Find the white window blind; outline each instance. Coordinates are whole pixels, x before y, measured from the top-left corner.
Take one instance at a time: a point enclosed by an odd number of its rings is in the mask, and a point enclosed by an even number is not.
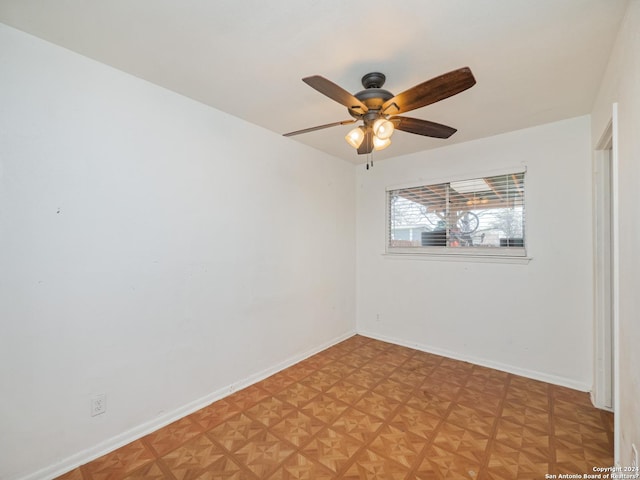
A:
[[[405,188],[389,190],[387,196],[388,219],[387,238],[387,252],[392,253],[442,253],[484,255],[525,255],[525,172],[520,172]]]

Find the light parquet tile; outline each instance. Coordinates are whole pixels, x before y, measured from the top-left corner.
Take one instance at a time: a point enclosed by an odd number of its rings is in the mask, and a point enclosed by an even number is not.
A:
[[[277,423],[287,416],[298,410],[295,407],[274,397],[268,397],[245,411],[247,415],[268,427]]]
[[[600,412],[595,409],[584,406],[577,406],[571,402],[564,400],[555,400],[553,408],[553,412],[555,416],[574,421],[578,423],[598,428],[601,428],[602,422]]]
[[[271,427],[270,431],[280,438],[285,439],[292,443],[297,447],[301,447],[309,441],[317,433],[326,426],[324,422],[315,417],[311,417],[298,410],[286,417],[280,422]]]
[[[423,395],[434,395],[447,400],[455,400],[462,388],[461,386],[447,381],[435,380],[431,379],[431,377],[427,377],[422,384],[421,389]]]
[[[239,406],[227,399],[222,399],[190,415],[190,418],[200,425],[205,431],[215,427],[235,415],[242,411],[242,410]]]
[[[226,453],[219,445],[215,444],[205,436],[201,435],[179,448],[161,457],[160,460],[173,475],[178,480],[191,480],[196,478],[203,472],[205,468],[224,458]]]
[[[204,470],[195,480],[258,480],[258,477],[246,470],[240,467],[232,461],[225,458],[222,464],[222,460]]]
[[[613,461],[613,415],[591,407],[588,394],[363,337],[354,336],[250,387],[237,392],[159,430],[60,477],[64,480],[177,480],[382,479],[433,480],[542,479],[546,473],[586,473],[596,466],[610,466]]]
[[[410,472],[406,467],[392,460],[387,456],[381,455],[370,449],[363,449],[355,458],[352,464],[346,470],[341,478],[348,480],[359,480],[363,479],[370,480],[401,480],[407,478]]]
[[[228,397],[229,401],[234,403],[242,410],[249,408],[265,398],[270,396],[269,392],[268,392],[256,384],[234,393]]]
[[[314,459],[308,457],[300,453],[296,453],[283,462],[269,478],[272,480],[332,480],[336,478],[335,473],[320,464]]]
[[[496,418],[496,417],[489,414],[484,411],[473,408],[463,405],[455,404],[447,417],[446,421],[468,430],[473,431],[488,436],[492,434]]]
[[[530,429],[539,431],[541,433],[547,434],[551,433],[550,413],[542,408],[517,401],[512,401],[506,400],[503,406],[500,418],[517,424],[525,425]]]
[[[154,461],[154,462],[147,464],[130,474],[125,477],[125,480],[159,480],[171,478],[170,474],[163,470],[158,461]]]
[[[207,432],[207,436],[221,445],[229,452],[234,452],[238,449],[246,445],[252,439],[261,433],[266,432],[266,427],[262,423],[255,420],[243,413],[239,413],[215,428]]]
[[[363,447],[363,443],[349,436],[342,435],[334,429],[326,428],[317,434],[311,442],[304,447],[302,453],[309,457],[315,458],[325,467],[335,474],[341,471],[345,465],[349,462],[356,452]]]
[[[414,408],[404,403],[396,412],[395,416],[390,420],[389,424],[402,431],[409,432],[421,438],[425,442],[433,439],[439,425],[443,421],[441,417],[432,413]]]
[[[175,449],[203,432],[202,427],[189,417],[185,417],[163,428],[144,437],[143,441],[152,449],[156,456],[161,456],[170,451]]]
[[[544,391],[542,392],[538,390],[530,390],[520,382],[513,382],[509,387],[506,393],[506,400],[510,402],[518,403],[530,406],[542,410],[549,411],[550,407],[549,395]]]
[[[260,435],[235,452],[235,457],[245,466],[259,478],[267,478],[271,473],[277,469],[280,464],[296,451],[295,447],[291,444],[280,439],[266,431],[264,435]]]
[[[322,392],[319,390],[302,383],[297,382],[283,390],[275,397],[296,407],[300,407],[308,403]]]
[[[502,397],[507,389],[507,385],[503,379],[497,378],[490,378],[473,373],[468,379],[465,385],[465,390]]]
[[[476,479],[482,467],[481,463],[468,460],[468,459],[446,450],[441,449],[436,446],[432,446],[427,451],[415,471],[413,478],[423,480],[434,480],[465,479],[472,480]]]
[[[465,386],[470,376],[470,372],[465,370],[457,370],[440,365],[439,368],[433,370],[429,376],[428,381],[433,384],[442,382],[443,383],[453,384],[459,387]]]
[[[544,474],[551,472],[549,449],[533,447],[513,448],[500,442],[496,442],[493,446],[491,456],[488,463],[489,471],[493,471],[495,477],[499,478],[515,470],[516,474],[516,478],[544,478]]]
[[[69,472],[58,477],[57,476],[58,480],[84,480],[84,477],[80,468],[77,468]]]
[[[502,404],[503,400],[502,397],[491,394],[484,393],[469,389],[465,387],[461,391],[456,400],[456,403],[486,413],[491,416],[497,416],[500,412],[502,408]]]
[[[296,382],[296,378],[290,375],[289,375],[288,371],[283,371],[271,376],[264,380],[258,383],[261,388],[271,394],[275,394],[283,390],[287,387]]]
[[[301,380],[312,373],[316,371],[318,367],[312,363],[304,363],[307,362],[306,360],[291,367],[286,370],[287,374],[289,375],[297,381]]]
[[[412,433],[390,425],[384,425],[376,436],[369,444],[369,448],[377,453],[381,456],[386,456],[410,470],[417,457],[425,447],[426,441],[422,438]]]
[[[322,394],[306,405],[301,410],[307,415],[318,419],[328,424],[333,422],[338,416],[348,408],[348,405],[341,401],[336,399],[330,395]]]
[[[366,388],[359,385],[341,380],[328,389],[326,393],[331,396],[348,404],[354,404],[367,393],[370,391]]]
[[[306,385],[310,387],[323,392],[329,389],[336,383],[340,380],[341,377],[327,372],[326,369],[327,367],[322,368],[324,369],[315,372],[308,376],[304,379],[300,381],[301,384]]]
[[[438,395],[425,390],[415,390],[407,400],[406,405],[414,408],[437,416],[443,418],[447,415],[453,404],[451,400],[445,397],[441,397]]]
[[[384,376],[381,372],[360,370],[356,370],[355,372],[348,375],[344,378],[345,381],[363,387],[367,389],[374,387]]]
[[[355,404],[355,407],[363,411],[386,421],[386,420],[390,419],[393,413],[401,404],[397,401],[371,391]]]
[[[357,367],[348,363],[344,363],[344,359],[340,359],[340,361],[332,363],[322,368],[319,372],[336,377],[340,380],[357,370]]]
[[[396,381],[390,378],[386,378],[377,384],[372,390],[374,392],[399,402],[404,403],[413,392],[416,386],[410,387],[402,383]]]
[[[530,428],[527,424],[516,423],[500,417],[497,424],[497,428],[494,435],[495,439],[504,444],[516,448],[531,447],[550,448],[550,435],[537,429]]]
[[[347,373],[352,373],[360,367],[369,362],[368,358],[362,356],[358,353],[353,352],[344,356],[340,359],[340,363],[351,368],[351,371]]]
[[[489,440],[489,436],[446,422],[443,422],[440,426],[434,439],[432,445],[435,450],[431,451],[442,455],[446,452],[452,453],[459,457],[464,458],[468,461],[475,464],[482,464],[485,457]]]
[[[153,462],[155,456],[151,450],[149,450],[141,440],[137,440],[104,456],[97,459],[83,467],[84,471],[91,480],[115,480],[123,478],[134,471],[138,468]]]
[[[411,391],[415,390],[417,385],[418,387],[424,379],[425,375],[422,375],[414,370],[405,368],[405,364],[390,373],[388,377],[389,379],[400,383],[411,389]]]
[[[354,408],[349,408],[337,419],[332,423],[332,428],[341,434],[350,436],[364,443],[371,439],[385,423],[379,418]]]

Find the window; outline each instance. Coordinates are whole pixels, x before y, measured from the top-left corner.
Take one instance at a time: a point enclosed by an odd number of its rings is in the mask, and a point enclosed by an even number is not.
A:
[[[514,173],[389,190],[387,194],[388,221],[387,236],[387,253],[416,253],[525,256],[525,172]]]

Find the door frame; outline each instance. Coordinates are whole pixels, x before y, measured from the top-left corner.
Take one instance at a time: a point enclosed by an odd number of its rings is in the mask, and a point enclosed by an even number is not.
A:
[[[594,265],[594,381],[592,395],[592,401],[596,407],[619,413],[619,362],[618,358],[619,330],[619,295],[618,288],[619,254],[618,157],[618,106],[615,102],[612,107],[612,117],[596,146],[594,154],[593,177]],[[614,455],[616,463],[619,458],[619,442],[614,432]],[[614,415],[614,431],[619,432],[619,415]]]

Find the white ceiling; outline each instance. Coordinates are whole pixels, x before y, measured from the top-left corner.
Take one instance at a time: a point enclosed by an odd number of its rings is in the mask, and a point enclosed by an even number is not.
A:
[[[0,0],[0,21],[27,32],[281,134],[290,131],[351,118],[345,108],[302,83],[301,78],[318,73],[353,93],[362,89],[360,79],[366,72],[379,71],[387,75],[386,89],[396,94],[425,80],[460,67],[470,66],[478,84],[461,94],[412,112],[410,116],[453,126],[459,131],[446,141],[397,132],[389,149],[373,153],[378,160],[589,113],[628,0],[405,0],[392,2],[375,0],[217,0]],[[358,164],[364,160],[342,139],[351,126],[341,126],[289,138]]]

